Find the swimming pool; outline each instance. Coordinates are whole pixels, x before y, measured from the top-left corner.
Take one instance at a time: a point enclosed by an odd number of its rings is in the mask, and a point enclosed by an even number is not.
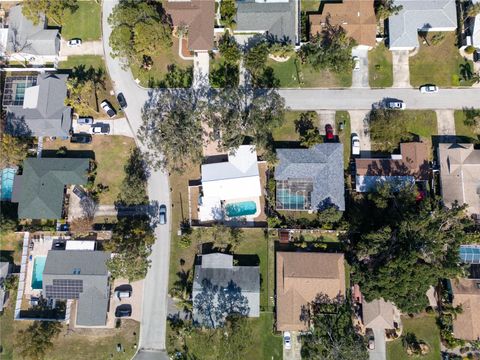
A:
[[[14,177],[17,170],[13,168],[6,168],[1,171],[1,183],[0,188],[1,198],[2,202],[4,200],[11,201],[14,179]]]
[[[46,261],[46,257],[44,256],[36,256],[34,259],[34,263],[32,275],[32,283],[31,285],[32,289],[42,289],[43,281],[43,273],[45,266]]]
[[[251,215],[255,214],[257,210],[255,201],[244,201],[246,202],[233,203],[227,204],[225,207],[226,211],[226,215],[229,217],[235,217]]]

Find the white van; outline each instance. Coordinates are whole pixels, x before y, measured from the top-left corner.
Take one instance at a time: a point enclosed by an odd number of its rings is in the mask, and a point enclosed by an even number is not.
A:
[[[131,291],[115,291],[115,296],[119,299],[121,300],[123,298],[130,298],[131,296]]]

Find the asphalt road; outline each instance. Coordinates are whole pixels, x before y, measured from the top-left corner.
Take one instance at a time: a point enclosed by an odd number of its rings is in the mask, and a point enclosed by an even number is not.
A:
[[[138,359],[168,359],[164,351],[165,347],[167,307],[167,295],[171,232],[170,231],[170,216],[167,215],[168,225],[159,225],[154,228],[156,241],[152,248],[151,261],[151,266],[145,279],[143,302],[143,308],[140,334]],[[134,80],[130,71],[123,70],[119,61],[110,57],[110,48],[108,41],[111,29],[107,22],[108,17],[118,0],[103,0],[102,18],[103,40],[104,44],[106,65],[114,86],[116,93],[123,92],[128,105],[125,111],[129,124],[136,135],[141,123],[141,110],[148,97],[148,90],[140,88]],[[162,171],[156,171],[152,170],[148,180],[148,191],[150,202],[166,205],[167,209],[171,208],[168,174]],[[142,144],[135,138],[138,146],[142,149]]]

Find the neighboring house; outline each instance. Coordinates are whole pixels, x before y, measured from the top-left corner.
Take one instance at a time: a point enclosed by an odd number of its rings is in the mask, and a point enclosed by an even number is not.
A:
[[[257,155],[254,147],[249,145],[242,145],[233,153],[228,155],[228,161],[224,161],[215,163],[209,163],[201,165],[201,182],[198,217],[200,221],[212,221],[228,219],[239,217],[245,217],[252,219],[260,214],[262,210],[260,203],[260,198],[262,194]]]
[[[27,75],[17,76],[13,75],[6,78],[3,99],[3,104],[6,114],[6,132],[16,136],[29,136],[68,137],[72,123],[72,110],[70,106],[65,106],[64,102],[67,95],[67,88],[66,84],[68,75],[64,74],[49,73],[34,75]]]
[[[474,21],[470,21],[471,27],[470,29],[471,33],[471,40],[472,44],[471,45],[478,49],[476,50],[480,52],[480,14],[477,14],[473,20]]]
[[[7,300],[9,295],[8,290],[5,289],[5,281],[7,277],[12,271],[12,266],[13,265],[8,262],[0,262],[0,312],[2,312]]]
[[[21,219],[58,219],[62,218],[64,206],[65,187],[69,185],[83,185],[87,183],[87,179],[89,167],[89,159],[69,158],[27,158],[23,163],[23,175],[15,175],[12,202],[18,203],[18,217]]]
[[[398,13],[389,17],[388,22],[388,38],[390,50],[412,50],[419,46],[418,36],[418,32],[434,32],[455,31],[457,27],[456,0],[395,0],[394,4],[403,7]]]
[[[214,41],[215,0],[187,0],[181,1],[169,0],[164,3],[166,12],[170,15],[172,22],[175,27],[184,26],[188,27],[188,34],[186,35],[188,39],[188,49],[191,51],[209,51],[213,49]]]
[[[455,316],[453,320],[453,334],[455,338],[471,341],[475,341],[480,340],[480,279],[468,279],[462,278],[450,280],[451,290],[453,297],[452,305],[455,307],[461,305],[463,311]]]
[[[377,299],[370,302],[366,302],[363,298],[362,305],[362,318],[365,328],[376,329],[381,329],[386,330],[390,329],[393,330],[397,328],[400,321],[400,313],[393,303],[386,301],[382,299]]]
[[[395,188],[421,181],[426,181],[429,179],[430,169],[428,158],[428,148],[427,144],[420,142],[413,142],[409,143],[400,143],[400,154],[392,155],[391,158],[359,158],[355,159],[356,171],[356,192],[372,192],[376,190],[377,186],[383,183],[389,183]]]
[[[345,211],[344,184],[343,147],[342,143],[322,143],[307,149],[277,149],[278,164],[275,169],[274,178],[276,182],[276,208],[280,210],[304,210],[313,211],[322,210],[332,205],[341,211]]]
[[[480,217],[480,150],[474,148],[474,144],[439,144],[437,153],[440,166],[440,182],[441,192],[445,205],[450,206],[457,201],[459,205],[468,204],[467,212],[476,217]]]
[[[304,311],[309,309],[309,305],[316,297],[320,293],[326,294],[329,298],[334,298],[339,295],[345,296],[345,275],[344,254],[304,252],[276,252],[276,327],[278,331],[306,331],[309,325],[304,315]]]
[[[43,64],[47,62],[54,62],[58,60],[58,56],[60,49],[60,34],[58,29],[47,29],[47,22],[44,16],[39,20],[39,24],[35,25],[22,14],[22,5],[13,6],[9,11],[7,20],[8,26],[6,49],[7,57],[11,60],[24,62],[27,61],[31,63]]]
[[[221,326],[225,320],[226,316],[233,314],[238,314],[250,317],[259,317],[260,311],[260,275],[258,266],[248,266],[234,265],[234,260],[232,255],[220,253],[214,253],[199,256],[199,261],[195,267],[192,295],[193,303],[193,321],[198,325],[208,327],[214,327]]]
[[[47,299],[70,300],[76,300],[76,326],[101,327],[106,325],[110,293],[109,284],[108,285],[109,276],[106,263],[111,257],[109,252],[84,250],[50,250],[47,256],[42,281],[43,285],[43,296]]]
[[[300,43],[299,32],[299,0],[237,0],[237,11],[235,21],[235,28],[234,32],[236,35],[247,34],[251,35],[252,33],[263,34],[273,38],[273,40],[297,45]]]
[[[309,15],[310,29],[310,36],[314,36],[322,33],[328,23],[335,26],[339,25],[346,31],[347,35],[356,41],[357,45],[369,48],[376,46],[376,31],[377,23],[374,8],[374,0],[343,0],[343,2],[334,2],[330,3],[324,2],[321,7],[322,13]]]

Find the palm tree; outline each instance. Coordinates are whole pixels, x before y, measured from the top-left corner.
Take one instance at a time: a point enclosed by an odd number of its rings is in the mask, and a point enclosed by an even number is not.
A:
[[[468,17],[474,17],[479,14],[480,14],[480,3],[478,2],[474,4],[473,3],[469,6],[466,13]]]

